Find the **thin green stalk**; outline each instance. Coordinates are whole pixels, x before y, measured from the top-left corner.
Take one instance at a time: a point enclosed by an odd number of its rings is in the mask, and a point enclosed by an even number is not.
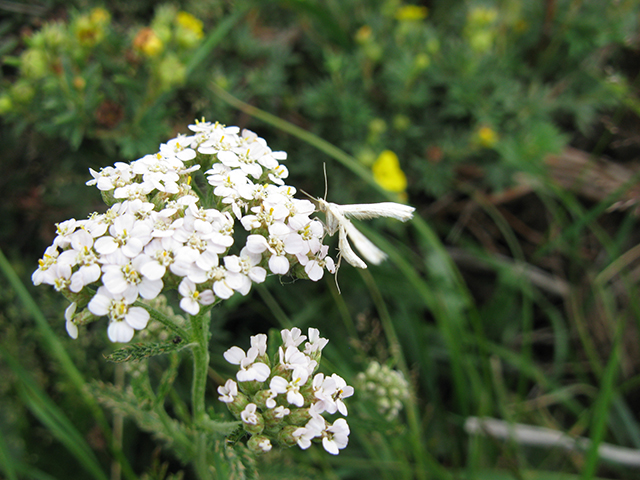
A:
[[[7,480],[18,480],[17,471],[14,460],[7,447],[2,430],[0,430],[0,471],[2,471],[6,477]]]
[[[618,373],[619,361],[621,346],[621,336],[618,331],[616,342],[610,358],[604,373],[600,389],[601,392],[595,404],[591,432],[591,446],[588,453],[583,471],[583,479],[589,479],[594,477],[599,460],[598,449],[604,437],[608,421],[610,407],[615,392],[614,383]]]
[[[208,349],[209,337],[209,333],[208,310],[207,312],[194,316],[190,316],[191,326],[191,334],[190,341],[193,345],[192,350],[194,368],[193,372],[192,389],[192,409],[193,423],[197,426],[206,416],[205,402],[206,386],[209,363],[209,353]]]
[[[179,325],[178,325],[169,317],[163,313],[153,308],[149,305],[139,300],[137,300],[133,305],[141,307],[145,309],[149,314],[152,319],[158,321],[174,332],[176,334],[182,338],[190,338],[188,331]]]
[[[195,454],[193,463],[198,478],[202,480],[209,480],[213,478],[207,461],[208,451],[206,435],[203,431],[206,425],[210,423],[206,410],[205,399],[209,365],[209,309],[205,309],[195,316],[190,316],[191,327],[189,340],[192,344],[193,366],[192,393],[192,421],[194,428],[194,440]]]
[[[100,480],[107,480],[107,476],[104,472],[94,453],[87,444],[83,437],[65,414],[54,402],[37,384],[26,370],[20,365],[19,361],[8,353],[4,348],[0,346],[0,355],[19,379],[18,386],[18,392],[23,402],[40,422],[44,425],[53,436],[64,445],[68,452],[74,456],[91,477]]]
[[[255,288],[263,301],[265,303],[280,325],[281,328],[289,329],[293,327],[293,324],[278,302],[271,293],[265,285],[260,284]]]
[[[194,462],[196,473],[200,480],[214,480],[217,476],[217,471],[215,474],[209,467],[207,457],[207,449],[206,434],[202,432],[197,432],[195,438],[196,456]]]
[[[408,401],[407,416],[411,433],[414,458],[416,463],[415,470],[415,478],[420,479],[427,479],[427,471],[426,464],[429,464],[429,470],[433,472],[438,472],[440,478],[447,478],[451,476],[448,473],[428,452],[424,444],[421,432],[420,418],[414,401]],[[362,270],[361,275],[368,287],[379,315],[386,336],[390,345],[390,350],[405,378],[411,378],[410,372],[402,351],[393,321],[382,296],[371,274],[368,270]]]

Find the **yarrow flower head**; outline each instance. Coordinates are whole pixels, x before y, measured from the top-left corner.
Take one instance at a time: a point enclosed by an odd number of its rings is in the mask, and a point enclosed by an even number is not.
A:
[[[223,354],[228,363],[241,366],[236,376],[238,383],[230,379],[218,388],[219,398],[242,423],[242,427],[251,437],[247,444],[255,453],[263,453],[270,450],[273,445],[288,446],[298,445],[301,449],[308,449],[314,439],[321,442],[326,451],[335,455],[348,444],[349,426],[344,418],[337,419],[331,425],[322,415],[339,413],[345,417],[349,413],[343,400],[353,395],[354,389],[336,374],[329,376],[316,372],[322,351],[328,340],[320,337],[318,329],[310,328],[307,337],[297,328],[281,330],[282,345],[273,359],[266,357],[267,335],[257,335],[251,338],[251,347],[246,354],[240,347],[232,347]],[[310,342],[303,343],[308,337]]]
[[[358,374],[356,378],[356,384],[363,399],[371,399],[375,404],[379,413],[388,421],[393,421],[398,415],[403,406],[403,402],[409,398],[410,394],[409,384],[402,373],[376,361],[372,360],[365,371]]]
[[[210,306],[235,294],[247,295],[254,284],[264,282],[269,274],[286,274],[318,281],[326,271],[335,272],[335,264],[327,255],[328,247],[322,243],[326,232],[320,221],[310,216],[317,210],[309,200],[294,198],[296,188],[283,184],[289,172],[280,162],[287,159],[286,153],[271,150],[264,139],[252,132],[202,120],[190,125],[191,135],[179,135],[160,146],[159,151],[129,163],[119,162],[98,171],[90,170],[92,178],[86,184],[98,188],[110,208],[104,213],[94,213],[84,220],[71,219],[57,224],[57,234],[32,276],[33,284],[49,284],[66,296],[74,306],[65,313],[67,332],[76,339],[79,326],[105,316],[109,318],[108,337],[112,342],[129,342],[137,330],[145,328],[150,318],[140,300],[151,301],[168,289],[178,289],[181,309],[191,315],[198,315]],[[240,377],[261,381],[268,373],[251,350],[243,357],[236,351],[231,354],[244,373]],[[246,245],[237,244],[235,230],[245,230]],[[200,180],[199,188],[192,188]]]

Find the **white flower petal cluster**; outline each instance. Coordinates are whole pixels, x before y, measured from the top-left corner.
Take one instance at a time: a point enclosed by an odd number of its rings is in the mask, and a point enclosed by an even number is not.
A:
[[[317,329],[309,327],[308,336],[303,334],[299,328],[281,330],[282,345],[273,359],[267,357],[267,336],[262,334],[251,337],[251,347],[247,352],[235,346],[224,352],[224,358],[230,363],[241,367],[236,375],[237,382],[230,380],[218,387],[219,398],[241,422],[246,432],[261,439],[268,438],[270,443],[288,446],[297,444],[302,449],[308,448],[314,439],[320,440],[326,451],[335,455],[348,444],[349,427],[344,417],[329,423],[322,414],[340,414],[347,417],[348,412],[344,399],[353,395],[355,389],[337,374],[328,375],[316,373],[322,350],[329,341],[321,337]],[[257,444],[249,439],[248,445],[260,453]]]
[[[378,361],[372,360],[365,371],[358,374],[356,378],[356,382],[363,398],[372,400],[376,405],[378,412],[388,421],[393,421],[398,415],[403,406],[403,402],[409,398],[410,394],[410,387],[402,372],[392,369],[386,365],[381,365]]]
[[[105,213],[95,213],[85,220],[68,220],[57,225],[57,236],[45,253],[32,277],[34,284],[50,284],[76,304],[65,316],[67,330],[72,337],[78,337],[77,321],[89,322],[92,316],[109,316],[108,336],[112,342],[129,342],[136,331],[145,328],[150,316],[135,301],[155,299],[165,288],[177,288],[181,297],[180,306],[186,313],[197,315],[201,309],[236,294],[247,295],[253,284],[263,282],[269,273],[302,275],[316,281],[323,277],[324,271],[335,272],[335,265],[322,241],[325,233],[322,223],[311,216],[317,210],[311,201],[294,198],[296,188],[284,184],[289,171],[279,162],[286,159],[286,152],[273,152],[264,140],[248,130],[203,121],[189,126],[193,135],[181,135],[161,145],[157,153],[147,155],[129,164],[120,162],[99,171],[90,170],[93,179],[86,183],[97,187],[110,207]],[[264,367],[252,367],[248,355],[238,360],[245,374],[259,381],[265,374]],[[245,245],[236,245],[234,230],[239,226],[247,232]],[[196,171],[205,176],[200,189],[192,188]]]

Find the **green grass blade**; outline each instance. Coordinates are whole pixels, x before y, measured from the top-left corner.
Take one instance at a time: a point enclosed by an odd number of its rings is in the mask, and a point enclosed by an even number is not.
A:
[[[122,467],[124,476],[130,480],[138,480],[128,461],[120,449],[113,446],[111,430],[103,412],[93,397],[86,392],[84,378],[73,362],[34,299],[30,294],[1,250],[0,251],[0,270],[8,280],[11,286],[26,309],[35,322],[36,328],[39,334],[39,341],[46,352],[56,363],[64,374],[82,397],[85,403],[90,407],[92,414],[99,425],[107,440],[112,453]]]
[[[0,251],[0,269],[7,279],[20,300],[35,322],[40,335],[41,342],[49,354],[57,363],[78,391],[83,391],[85,382],[82,376],[67,353],[64,347],[57,337],[50,325],[35,301],[31,296],[22,282],[1,250]]]
[[[20,396],[27,407],[67,449],[91,475],[94,479],[107,480],[107,476],[104,472],[93,452],[88,446],[86,441],[67,417],[42,390],[31,377],[29,373],[21,367],[18,361],[6,352],[4,348],[0,346],[0,353],[18,379],[18,387]]]
[[[0,429],[0,469],[4,474],[7,480],[18,480],[17,471],[17,467],[14,462],[14,460],[8,450],[2,431]]]
[[[623,319],[619,319],[617,326],[613,349],[604,371],[601,382],[598,397],[595,403],[592,423],[591,438],[592,443],[588,452],[583,470],[583,479],[589,479],[594,476],[599,460],[598,448],[604,437],[609,418],[609,412],[615,391],[615,386],[614,384],[618,374],[619,368],[624,327],[626,323]]]
[[[240,8],[230,15],[226,16],[208,36],[200,47],[192,55],[186,65],[186,78],[188,78],[211,53],[212,51],[244,15],[248,9],[249,5],[240,3]]]

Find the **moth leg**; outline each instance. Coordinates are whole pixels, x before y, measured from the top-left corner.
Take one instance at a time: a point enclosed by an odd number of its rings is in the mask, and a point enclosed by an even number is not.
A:
[[[367,267],[366,263],[357,256],[351,247],[348,241],[349,230],[351,229],[355,230],[350,221],[346,220],[340,224],[339,233],[339,243],[340,257],[353,266],[362,269],[366,269]]]
[[[353,243],[356,249],[370,262],[375,265],[377,265],[387,258],[387,255],[374,244],[349,221],[349,223],[345,225],[345,229],[346,233]]]

